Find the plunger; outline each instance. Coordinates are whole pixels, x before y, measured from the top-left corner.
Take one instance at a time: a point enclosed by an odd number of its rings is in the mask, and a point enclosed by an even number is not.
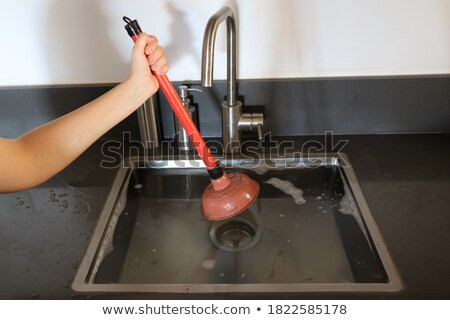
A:
[[[246,175],[241,173],[225,173],[215,160],[200,133],[182,103],[178,95],[166,74],[159,74],[153,71],[152,72],[159,83],[160,88],[189,137],[197,152],[203,161],[211,178],[211,184],[206,187],[202,196],[202,214],[206,219],[215,221],[228,219],[244,211],[256,200],[259,193],[259,184]],[[124,16],[123,19],[126,23],[125,28],[131,38],[135,43],[142,31],[137,21]]]

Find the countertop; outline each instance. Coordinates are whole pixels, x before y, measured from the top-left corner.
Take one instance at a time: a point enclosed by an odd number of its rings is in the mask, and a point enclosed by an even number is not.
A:
[[[72,299],[95,298],[231,298],[311,298],[316,299],[325,298],[450,299],[450,211],[448,203],[450,198],[450,134],[412,134],[407,135],[358,135],[333,137],[333,145],[342,140],[349,140],[341,151],[347,154],[355,171],[370,208],[403,281],[404,289],[397,293],[346,294],[338,293],[231,295],[104,295],[84,295],[73,292],[70,286],[93,231],[117,170],[100,168],[100,163],[104,158],[101,151],[102,141],[97,142],[65,170],[42,185],[33,189],[13,194],[0,195],[0,299]],[[321,141],[324,137],[292,137],[296,150],[312,139]]]

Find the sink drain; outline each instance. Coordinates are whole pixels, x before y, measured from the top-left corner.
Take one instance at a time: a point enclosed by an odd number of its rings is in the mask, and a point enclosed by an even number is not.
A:
[[[251,249],[261,240],[261,231],[255,225],[248,221],[241,219],[234,219],[230,221],[225,221],[214,224],[210,231],[210,238],[213,244],[218,248],[225,251],[236,252]]]

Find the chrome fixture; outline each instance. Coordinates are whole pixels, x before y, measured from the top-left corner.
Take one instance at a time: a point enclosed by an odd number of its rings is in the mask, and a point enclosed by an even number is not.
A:
[[[174,118],[175,130],[175,134],[177,142],[178,149],[181,151],[189,151],[195,149],[189,138],[189,136],[176,116]],[[189,88],[185,85],[180,85],[178,88],[181,101],[188,112],[193,121],[197,126],[196,117],[196,111],[195,107],[191,104],[191,100],[188,98],[189,94],[189,91],[197,91],[201,92],[200,89]]]
[[[159,147],[158,122],[156,111],[156,105],[154,101],[154,97],[150,97],[142,106],[137,109],[138,123],[141,143],[145,146],[146,149],[153,149]]]
[[[227,100],[222,102],[222,130],[225,152],[230,153],[235,153],[239,152],[240,146],[240,130],[257,130],[259,140],[262,141],[262,128],[264,119],[262,113],[254,114],[242,114],[242,102],[237,100],[237,88],[236,75],[237,71],[236,46],[236,21],[232,10],[228,7],[223,7],[210,17],[205,29],[203,41],[202,58],[202,71],[201,84],[206,87],[211,87],[213,82],[214,46],[218,27],[222,22],[226,20],[227,26]]]

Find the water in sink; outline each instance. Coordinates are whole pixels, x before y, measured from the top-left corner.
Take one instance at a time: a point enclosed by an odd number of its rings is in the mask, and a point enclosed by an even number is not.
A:
[[[348,204],[353,198],[338,166],[324,166],[313,169],[257,170],[238,169],[259,182],[261,190],[258,200],[245,212],[232,219],[220,222],[209,222],[200,215],[201,193],[210,181],[203,169],[133,169],[126,191],[128,201],[118,201],[121,213],[111,235],[112,247],[98,260],[93,283],[102,284],[181,284],[189,288],[189,284],[290,284],[313,283],[386,283],[389,279],[362,222],[355,219],[357,206]]]

